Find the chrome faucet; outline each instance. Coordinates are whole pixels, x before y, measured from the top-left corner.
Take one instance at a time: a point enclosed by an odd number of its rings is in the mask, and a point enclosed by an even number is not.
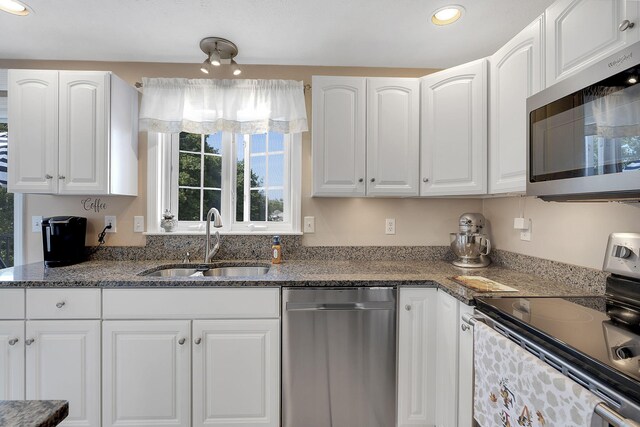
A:
[[[206,228],[206,236],[205,247],[204,264],[209,263],[211,259],[216,255],[220,248],[220,236],[218,230],[215,231],[216,242],[212,249],[211,247],[211,229],[210,231],[211,224],[211,220],[212,216],[214,217],[213,221],[213,225],[215,228],[219,228],[223,226],[221,216],[218,210],[212,207],[207,213]]]

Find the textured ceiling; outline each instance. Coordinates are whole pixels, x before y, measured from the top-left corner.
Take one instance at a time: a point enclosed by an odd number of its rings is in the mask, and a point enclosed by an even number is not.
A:
[[[553,1],[549,0],[456,0],[451,3],[462,4],[467,9],[461,20],[447,27],[437,27],[430,23],[430,16],[435,9],[450,3],[444,0],[72,0],[24,0],[34,12],[27,17],[19,17],[0,12],[0,59],[83,60],[197,63],[205,59],[198,42],[204,37],[215,36],[231,39],[240,48],[237,60],[240,64],[259,64],[445,68],[490,55],[540,14]]]

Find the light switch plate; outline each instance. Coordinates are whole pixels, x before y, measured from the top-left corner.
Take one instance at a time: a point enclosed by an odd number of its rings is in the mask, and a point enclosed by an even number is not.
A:
[[[311,216],[307,216],[305,217],[304,218],[304,228],[302,232],[312,234],[310,233],[315,233],[315,217]]]
[[[144,232],[144,216],[134,216],[134,224],[133,231],[139,233]]]
[[[42,216],[32,216],[32,232],[36,233],[42,231],[41,227],[43,218]]]

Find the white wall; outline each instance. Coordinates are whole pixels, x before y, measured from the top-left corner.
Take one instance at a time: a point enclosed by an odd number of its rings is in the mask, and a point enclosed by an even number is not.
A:
[[[506,197],[484,200],[483,212],[489,223],[489,231],[494,246],[499,249],[601,270],[609,234],[613,232],[640,232],[640,206],[611,202],[595,203],[573,202],[547,202],[530,197]],[[513,229],[513,219],[520,216],[524,211],[524,217],[532,219],[532,238],[530,242],[520,240],[520,231]]]

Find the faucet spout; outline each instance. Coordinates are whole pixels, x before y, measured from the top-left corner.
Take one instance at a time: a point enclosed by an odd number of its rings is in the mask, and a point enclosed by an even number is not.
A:
[[[221,216],[219,212],[216,208],[212,207],[207,213],[206,228],[205,252],[204,259],[204,263],[209,263],[212,258],[216,255],[220,248],[220,236],[217,230],[215,232],[216,241],[212,249],[211,246],[211,221],[213,216],[213,225],[215,228],[219,228],[223,226]]]

